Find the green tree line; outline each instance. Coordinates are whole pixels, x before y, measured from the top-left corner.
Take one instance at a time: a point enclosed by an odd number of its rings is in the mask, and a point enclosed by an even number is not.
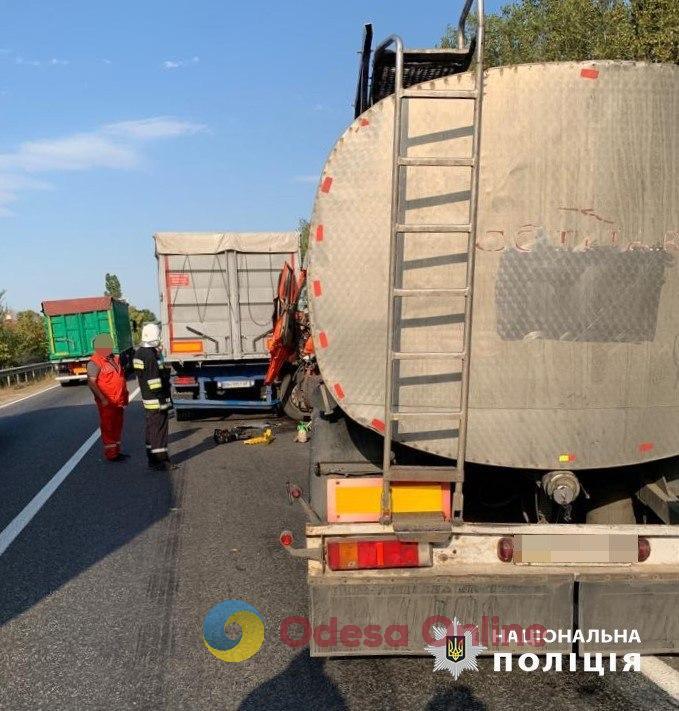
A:
[[[133,335],[133,340],[135,344],[139,344],[141,340],[141,331],[144,324],[149,323],[157,322],[157,317],[153,312],[147,309],[140,309],[130,304],[129,307],[129,312]],[[105,287],[104,294],[117,299],[123,299],[122,287],[119,278],[114,274],[106,273],[105,278]]]
[[[521,0],[503,6],[498,13],[486,14],[484,60],[487,67],[512,64],[554,61],[579,61],[593,59],[630,60],[656,62],[679,63],[679,0]],[[456,46],[455,28],[449,26],[441,41],[441,47]]]
[[[31,310],[25,310],[18,312],[14,318],[6,305],[4,290],[0,290],[0,368],[8,368],[36,362],[41,362],[47,360],[47,346],[42,319],[41,315]]]

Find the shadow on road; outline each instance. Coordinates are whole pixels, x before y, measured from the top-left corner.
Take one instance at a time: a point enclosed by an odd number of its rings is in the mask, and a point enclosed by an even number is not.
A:
[[[325,659],[310,658],[308,648],[297,655],[283,672],[268,680],[252,691],[238,707],[238,711],[293,711],[322,708],[326,711],[344,711],[350,708],[332,680],[325,674],[324,667]]]
[[[476,697],[468,686],[461,686],[454,689],[437,693],[426,705],[425,711],[456,711],[460,710],[471,711],[483,711],[488,707]]]
[[[297,711],[301,709],[317,709],[321,708],[325,711],[348,711],[349,707],[354,707],[356,698],[361,696],[360,688],[353,689],[352,694],[354,701],[351,705],[325,670],[326,659],[310,657],[308,648],[297,655],[284,671],[265,682],[252,691],[238,707],[238,711]],[[471,689],[465,685],[460,685],[453,688],[436,692],[423,708],[427,711],[485,711],[486,705],[476,697]],[[368,687],[365,691],[367,697],[365,707],[375,707],[375,698],[368,702],[372,690]],[[360,671],[355,677],[360,680]],[[374,669],[367,676],[372,677]],[[395,703],[392,708],[399,708]],[[391,708],[387,705],[383,708]]]
[[[196,427],[194,428],[190,428],[174,431],[170,433],[168,439],[169,443],[175,443],[190,436],[201,429]]]
[[[211,435],[206,437],[201,441],[190,447],[173,454],[172,461],[176,464],[181,464],[195,458],[197,456],[201,453],[209,449],[213,449],[217,446],[214,441]]]
[[[144,424],[142,409],[138,405],[127,408],[125,421],[124,446],[133,457],[124,463],[112,464],[103,460],[100,441],[96,442],[71,474],[0,558],[0,626],[28,609],[105,557],[123,546],[168,514],[174,504],[173,485],[169,476],[148,473],[143,441]],[[36,480],[27,485],[22,479],[26,462],[12,463],[2,472],[3,486],[25,487],[22,498],[13,502],[12,517],[16,515],[78,447],[70,445],[63,447],[59,456],[47,461],[37,451],[22,453],[22,457],[40,463],[45,481]],[[52,417],[79,427],[84,412],[91,416],[92,405],[65,406],[52,411]],[[91,425],[78,430],[78,446],[92,432]]]

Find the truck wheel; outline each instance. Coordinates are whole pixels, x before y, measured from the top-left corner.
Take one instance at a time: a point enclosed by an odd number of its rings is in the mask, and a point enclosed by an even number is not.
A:
[[[305,401],[301,392],[302,384],[295,380],[293,383],[293,379],[296,374],[288,373],[283,377],[279,391],[283,397],[281,406],[284,413],[287,417],[297,422],[304,420],[309,420],[311,416],[311,412],[303,408]]]
[[[61,388],[62,387],[68,387],[71,385],[72,381],[60,381]]]

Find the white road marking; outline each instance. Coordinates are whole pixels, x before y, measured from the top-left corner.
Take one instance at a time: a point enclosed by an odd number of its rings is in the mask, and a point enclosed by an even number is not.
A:
[[[101,435],[98,427],[68,460],[53,476],[24,508],[9,524],[0,534],[0,554],[1,556],[29,523],[88,452]],[[130,402],[139,394],[139,387],[130,396]]]
[[[49,391],[58,387],[60,387],[58,383],[49,387],[39,391],[10,402],[0,405],[0,409],[19,403],[31,398]]]
[[[642,657],[641,666],[641,671],[647,678],[664,691],[675,700],[679,700],[679,672],[669,665],[657,657],[651,656],[646,657]]]

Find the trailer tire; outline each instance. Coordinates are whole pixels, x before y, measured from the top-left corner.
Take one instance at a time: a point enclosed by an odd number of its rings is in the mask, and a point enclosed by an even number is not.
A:
[[[296,381],[295,377],[299,370],[294,373],[288,373],[283,376],[279,390],[282,400],[281,407],[285,415],[292,420],[296,422],[307,420],[311,418],[311,413],[300,408],[297,404],[297,398],[294,397],[296,389],[301,387],[301,383]]]

